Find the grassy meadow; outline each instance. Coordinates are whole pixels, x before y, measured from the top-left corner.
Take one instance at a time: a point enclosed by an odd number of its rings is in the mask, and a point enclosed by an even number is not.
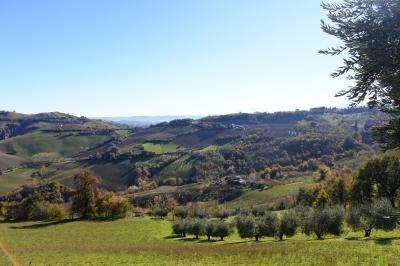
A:
[[[57,151],[60,156],[71,156],[77,153],[88,149],[99,144],[109,140],[108,136],[97,135],[89,136],[81,136],[70,134],[61,135],[53,133],[47,133],[37,132],[11,138],[4,142],[3,144],[11,143],[17,155],[28,158],[37,154]]]
[[[32,222],[16,223],[0,223],[0,232],[1,240],[19,261],[23,265],[211,265],[215,264],[222,265],[400,265],[398,258],[400,251],[400,229],[389,233],[375,231],[370,239],[361,238],[362,233],[349,232],[340,238],[328,237],[324,240],[319,240],[299,234],[293,238],[280,242],[270,238],[265,238],[258,243],[248,239],[240,239],[236,234],[223,241],[215,241],[209,242],[203,237],[199,240],[195,240],[190,237],[182,239],[171,236],[170,221],[155,219],[147,217],[143,218],[136,217],[112,221],[79,221],[55,223]],[[0,256],[0,264],[4,262],[4,256]]]
[[[38,170],[34,168],[19,168],[6,173],[2,175],[0,175],[0,184],[1,182],[0,191],[0,195],[3,195],[15,189],[31,180],[32,180],[31,174]]]
[[[157,144],[148,142],[149,143],[144,143],[143,146],[144,150],[150,152],[157,154],[172,153],[177,151],[182,148],[181,147],[174,143],[161,144]]]
[[[311,186],[315,184],[315,178],[311,175],[306,175],[295,178],[291,178],[289,183],[280,185],[276,185],[270,188],[265,190],[255,189],[248,189],[244,190],[242,194],[238,197],[233,200],[228,202],[227,204],[230,208],[234,208],[250,206],[254,206],[265,205],[265,203],[271,202],[273,200],[278,199],[282,197],[288,197],[293,196],[297,193],[300,188],[306,188]]]

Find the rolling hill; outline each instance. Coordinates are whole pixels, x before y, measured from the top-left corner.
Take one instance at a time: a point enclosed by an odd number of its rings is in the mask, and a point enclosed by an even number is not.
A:
[[[378,148],[371,140],[371,128],[383,121],[385,117],[377,111],[364,108],[337,109],[333,108],[315,108],[307,111],[247,114],[243,113],[220,116],[212,116],[199,119],[181,119],[164,122],[147,127],[132,127],[60,113],[46,113],[34,115],[28,115],[11,112],[0,112],[0,167],[2,171],[0,191],[3,195],[16,189],[21,185],[47,180],[55,181],[67,186],[72,186],[73,177],[79,170],[89,170],[102,177],[103,189],[127,193],[133,191],[139,196],[148,191],[153,195],[164,191],[156,189],[160,186],[168,186],[174,189],[166,190],[187,195],[194,192],[186,189],[186,185],[195,185],[201,189],[199,198],[225,200],[215,191],[225,191],[227,198],[237,198],[232,204],[239,207],[239,201],[257,204],[294,193],[300,188],[316,182],[313,177],[319,165],[325,165],[333,169],[342,167],[343,162],[349,162],[346,167],[354,168],[363,161],[354,158],[363,158],[376,152]],[[229,177],[240,176],[247,185],[241,187],[230,184]],[[259,187],[274,187],[271,191],[253,190],[249,184],[255,184]],[[293,181],[305,175],[312,177],[293,185]]]

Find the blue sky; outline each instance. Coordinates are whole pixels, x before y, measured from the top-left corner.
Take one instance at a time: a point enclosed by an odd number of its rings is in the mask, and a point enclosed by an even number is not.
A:
[[[61,0],[57,1],[1,0],[0,5],[0,109],[29,113],[59,111],[88,116],[170,115],[196,115],[244,112],[304,109],[317,106],[344,106],[348,101],[344,98],[334,98],[335,92],[349,85],[346,79],[333,79],[328,75],[341,64],[341,59],[317,54],[319,49],[338,44],[336,40],[320,31],[320,19],[326,17],[317,0],[139,0]]]

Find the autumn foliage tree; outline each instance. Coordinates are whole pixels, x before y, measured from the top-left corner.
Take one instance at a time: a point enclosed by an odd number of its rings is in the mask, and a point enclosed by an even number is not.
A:
[[[79,214],[82,218],[87,218],[96,216],[97,212],[96,203],[100,196],[99,184],[101,179],[100,177],[96,176],[91,173],[87,171],[82,171],[74,176],[74,184],[76,191],[75,195],[73,199],[72,208],[73,213]]]

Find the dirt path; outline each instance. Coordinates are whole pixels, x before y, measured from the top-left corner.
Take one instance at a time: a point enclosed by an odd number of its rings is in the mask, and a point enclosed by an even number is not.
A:
[[[10,260],[14,266],[22,266],[22,265],[11,252],[0,240],[0,249],[8,258]]]

